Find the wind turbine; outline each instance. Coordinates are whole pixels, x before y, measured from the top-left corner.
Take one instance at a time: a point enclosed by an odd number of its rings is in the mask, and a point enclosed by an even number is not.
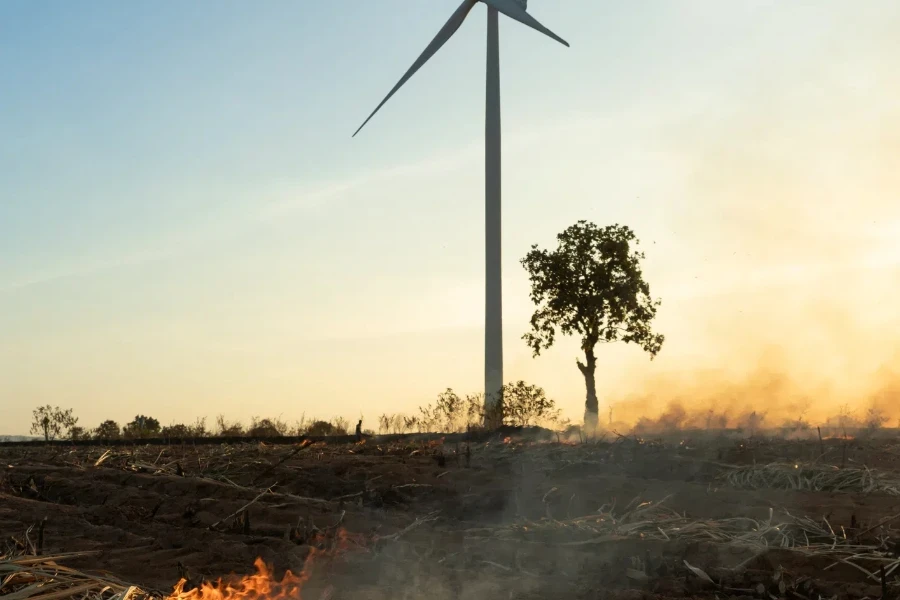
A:
[[[496,425],[491,420],[501,399],[503,380],[501,243],[501,136],[499,46],[499,12],[567,46],[567,42],[545,27],[527,12],[527,0],[464,0],[460,6],[409,69],[353,135],[354,138],[359,132],[386,103],[458,30],[474,6],[480,1],[487,5],[488,13],[487,44],[485,153],[485,212],[486,216],[485,297],[485,425]]]

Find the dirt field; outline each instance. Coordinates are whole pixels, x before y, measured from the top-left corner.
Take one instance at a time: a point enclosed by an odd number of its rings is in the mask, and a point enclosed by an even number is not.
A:
[[[274,444],[0,447],[0,550],[40,546],[44,554],[92,550],[97,554],[65,562],[73,568],[104,572],[165,596],[183,575],[191,586],[232,573],[249,574],[257,557],[274,566],[277,578],[287,569],[309,575],[303,598],[473,598],[861,598],[900,597],[900,529],[900,442],[893,439],[788,441],[705,435],[691,439],[670,436],[666,442],[614,437],[599,443],[536,442],[514,437],[470,444],[449,444],[441,440],[366,441],[358,444]]]

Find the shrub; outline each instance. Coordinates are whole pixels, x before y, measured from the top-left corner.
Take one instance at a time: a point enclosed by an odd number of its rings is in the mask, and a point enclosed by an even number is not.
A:
[[[206,417],[202,417],[196,419],[193,425],[189,426],[189,433],[191,437],[206,437],[210,435],[206,428]]]
[[[325,436],[336,435],[336,428],[332,423],[321,420],[316,420],[307,428],[305,434],[312,436]]]
[[[418,417],[414,416],[408,416],[401,413],[395,414],[382,414],[379,418],[379,433],[386,434],[390,433],[395,434],[399,434],[408,433],[416,429],[419,421]]]
[[[159,435],[161,431],[161,427],[159,421],[154,418],[143,415],[137,415],[132,422],[126,424],[123,430],[124,437],[128,439],[143,439],[153,437]]]
[[[331,435],[348,435],[350,430],[349,423],[345,418],[341,417],[337,417],[332,419],[331,423],[334,429],[334,433]]]
[[[279,437],[287,434],[290,428],[285,422],[280,419],[273,419],[253,417],[249,428],[247,432],[250,437]]]
[[[70,433],[77,423],[78,419],[72,415],[72,409],[63,410],[58,407],[54,407],[47,405],[34,409],[33,414],[33,420],[31,428],[32,433],[43,435],[45,441],[51,441],[59,437],[65,429]]]
[[[183,439],[192,437],[191,433],[191,429],[189,426],[182,424],[173,424],[162,428],[161,433],[162,437],[169,439]]]
[[[336,417],[330,422],[322,420],[314,420],[305,430],[302,434],[312,436],[340,436],[349,434],[349,425],[346,419],[342,417]]]
[[[244,435],[244,427],[239,421],[230,422],[225,419],[224,415],[219,415],[216,420],[216,435],[223,437],[240,437]]]
[[[559,421],[560,411],[555,406],[555,401],[547,397],[544,390],[537,386],[528,384],[521,380],[513,384],[504,385],[502,398],[503,416],[503,422],[510,425],[521,426],[535,425],[545,423],[553,423]]]
[[[114,420],[106,420],[99,425],[93,432],[94,439],[101,440],[108,440],[119,439],[121,432],[119,425]]]

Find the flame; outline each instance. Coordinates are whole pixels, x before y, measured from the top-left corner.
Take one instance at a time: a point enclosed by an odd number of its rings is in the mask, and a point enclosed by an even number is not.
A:
[[[368,540],[361,534],[353,534],[341,528],[330,534],[319,532],[310,541],[310,551],[303,570],[298,576],[288,569],[280,581],[275,578],[273,568],[258,557],[254,562],[256,574],[244,576],[232,576],[226,579],[220,578],[214,582],[203,582],[198,587],[187,590],[188,581],[183,578],[174,586],[172,593],[167,596],[165,600],[302,600],[301,591],[304,584],[310,579],[311,573],[310,567],[315,559],[332,558],[351,550],[366,550],[365,544]],[[334,588],[328,585],[321,598],[330,598]]]
[[[294,575],[289,569],[280,581],[276,580],[272,570],[261,558],[257,558],[254,564],[257,570],[255,574],[242,577],[230,582],[219,579],[214,583],[204,582],[197,588],[185,590],[187,580],[181,579],[166,600],[296,600],[300,598],[300,592],[303,584],[308,578],[306,574]]]
[[[511,441],[511,437],[508,436],[504,438],[503,441],[504,444],[509,444]]]

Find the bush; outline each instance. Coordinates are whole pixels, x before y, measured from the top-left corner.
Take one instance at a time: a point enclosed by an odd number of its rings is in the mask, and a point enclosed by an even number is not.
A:
[[[159,435],[161,431],[161,427],[159,421],[154,418],[143,415],[137,415],[132,422],[128,423],[124,428],[123,432],[125,439],[142,439],[154,437]]]
[[[322,420],[315,420],[305,430],[304,435],[315,436],[340,436],[349,434],[348,423],[343,417],[338,417],[329,422]]]
[[[47,405],[34,409],[31,433],[39,434],[43,436],[45,441],[49,442],[59,437],[65,429],[70,433],[76,425],[78,419],[72,415],[72,409],[63,410],[58,407],[54,407]]]
[[[168,439],[183,439],[192,437],[190,433],[191,429],[189,426],[182,424],[173,424],[162,428],[161,433],[162,437]]]
[[[561,411],[555,408],[555,401],[546,397],[545,391],[540,387],[527,384],[521,380],[513,384],[504,385],[502,397],[503,421],[506,425],[523,426],[556,423],[559,419]]]
[[[379,433],[386,434],[399,434],[408,433],[416,429],[419,423],[419,418],[415,416],[408,416],[401,413],[396,414],[382,414],[379,418]]]
[[[420,432],[458,432],[482,427],[485,415],[483,394],[468,395],[464,398],[459,397],[451,388],[447,388],[443,393],[439,394],[435,404],[420,407],[420,416],[408,423],[417,426]],[[560,410],[556,409],[554,401],[546,396],[545,391],[539,387],[519,381],[504,386],[501,405],[502,419],[495,419],[505,424],[519,426],[560,424]],[[397,417],[383,415],[379,422],[383,431],[391,426],[397,427]]]
[[[121,431],[119,426],[114,420],[106,420],[99,425],[93,432],[94,439],[101,440],[110,440],[119,439],[121,435]]]
[[[326,421],[318,420],[312,423],[306,430],[306,435],[315,436],[324,436],[335,435],[335,426]]]
[[[208,435],[205,424],[205,418],[197,418],[193,425],[179,424],[174,424],[163,427],[160,433],[163,438],[170,439],[184,439],[204,437]]]
[[[244,427],[239,421],[231,422],[227,421],[223,415],[219,415],[216,420],[216,435],[223,437],[240,437],[244,435]]]
[[[189,429],[190,433],[192,437],[206,437],[210,435],[209,431],[206,428],[206,417],[201,417],[196,419],[193,425]]]
[[[410,429],[416,427],[420,433],[431,432],[464,432],[467,428],[480,426],[484,419],[483,394],[467,395],[464,399],[458,396],[451,388],[447,388],[444,392],[438,395],[435,405],[427,405],[419,408],[420,416],[409,420]]]
[[[889,419],[880,408],[873,404],[867,411],[866,414],[865,428],[867,433],[871,434],[880,429],[887,423]]]
[[[285,435],[289,432],[289,425],[280,419],[273,419],[253,417],[251,420],[251,425],[247,432],[250,437],[277,437]]]
[[[332,419],[331,423],[334,428],[334,432],[333,435],[348,435],[350,430],[349,422],[345,418],[341,417],[337,417]]]

